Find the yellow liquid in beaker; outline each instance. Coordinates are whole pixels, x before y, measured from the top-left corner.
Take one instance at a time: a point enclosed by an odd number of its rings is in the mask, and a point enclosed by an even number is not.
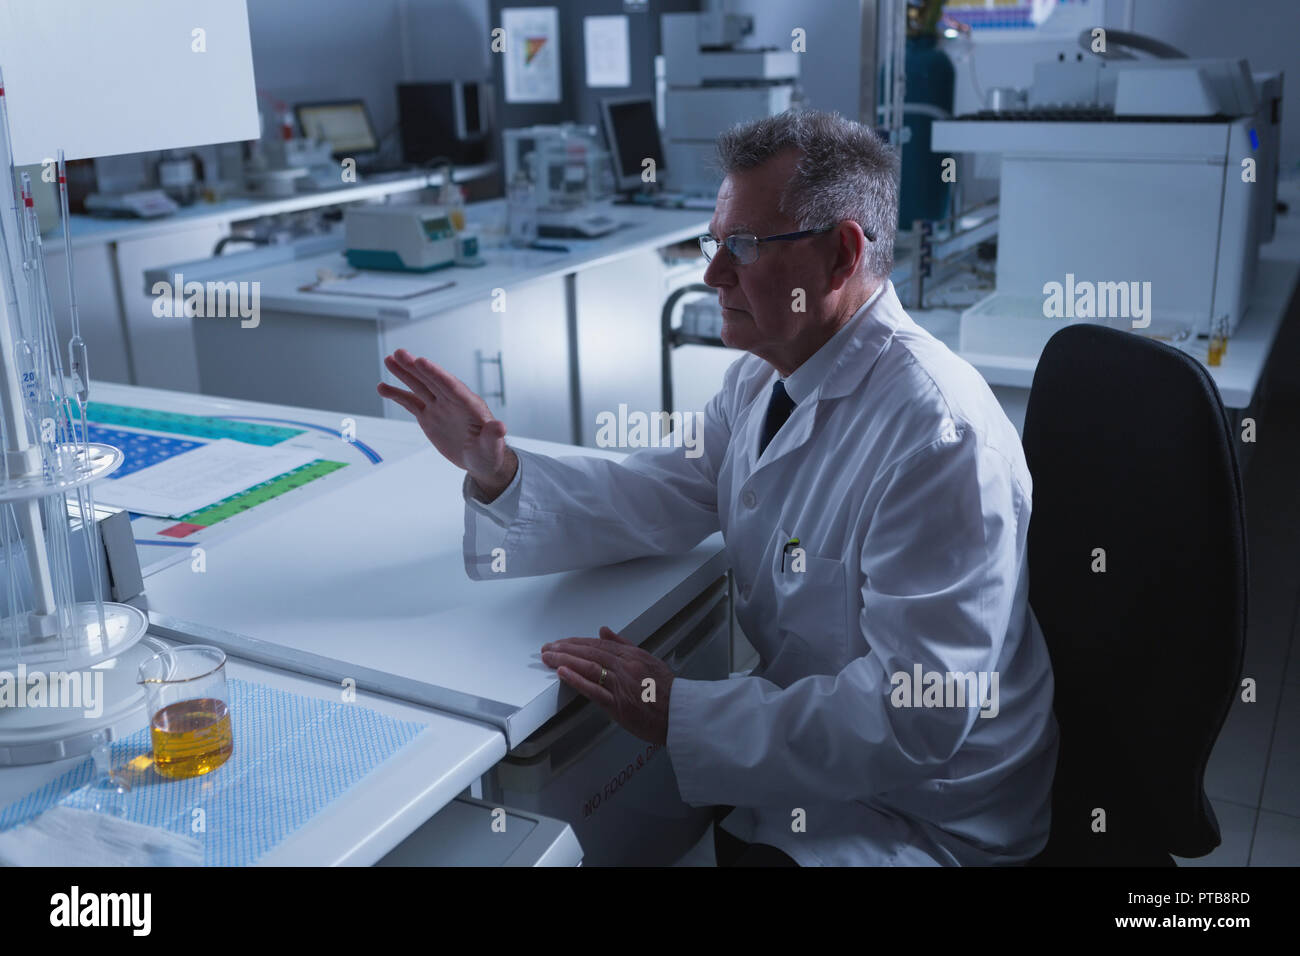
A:
[[[223,764],[233,753],[233,736],[231,719],[226,703],[209,697],[178,702],[164,707],[152,717],[151,730],[155,769],[162,776],[172,778],[187,778],[207,773]]]
[[[1226,349],[1226,339],[1220,336],[1211,336],[1209,341],[1208,358],[1207,364],[1211,366],[1219,366]]]

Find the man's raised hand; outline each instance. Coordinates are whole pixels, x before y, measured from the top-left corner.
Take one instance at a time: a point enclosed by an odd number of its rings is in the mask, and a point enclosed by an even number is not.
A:
[[[483,399],[452,375],[425,358],[416,358],[404,349],[399,349],[383,360],[387,369],[409,388],[403,389],[384,383],[378,384],[378,394],[400,405],[414,416],[428,439],[440,453],[452,463],[468,472],[488,500],[492,500],[510,484],[518,467],[518,459],[505,443],[506,425],[494,418]]]

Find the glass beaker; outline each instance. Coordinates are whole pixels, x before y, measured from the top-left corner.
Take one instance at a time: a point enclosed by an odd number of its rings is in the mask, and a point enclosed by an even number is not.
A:
[[[1226,314],[1212,318],[1207,360],[1207,365],[1215,367],[1220,366],[1226,348],[1228,337],[1228,318]]]
[[[517,247],[529,247],[538,237],[537,206],[535,192],[532,184],[521,170],[516,175],[515,180],[509,187],[507,212],[508,232],[510,244]]]
[[[233,736],[225,675],[226,654],[220,648],[203,645],[185,645],[161,652],[140,664],[137,678],[145,691],[155,770],[165,778],[187,778],[207,773],[223,764],[233,753]]]

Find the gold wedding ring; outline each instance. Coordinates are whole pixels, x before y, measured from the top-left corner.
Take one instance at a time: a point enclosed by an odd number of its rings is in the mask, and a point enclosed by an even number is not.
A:
[[[601,670],[601,674],[598,683],[599,686],[603,687],[607,676],[607,672],[606,668],[602,667]]]

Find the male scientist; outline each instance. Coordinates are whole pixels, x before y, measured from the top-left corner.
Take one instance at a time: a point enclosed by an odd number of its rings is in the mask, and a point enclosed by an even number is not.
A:
[[[542,646],[542,660],[635,736],[667,747],[683,801],[733,809],[714,835],[720,863],[731,865],[983,865],[1024,863],[1046,845],[1057,743],[1049,653],[1028,601],[1026,545],[1032,483],[1017,433],[976,371],[908,318],[889,280],[898,212],[895,156],[868,128],[834,114],[800,110],[734,127],[717,142],[723,179],[709,233],[700,242],[724,317],[723,342],[747,353],[731,365],[703,417],[699,446],[642,448],[618,462],[592,457],[553,458],[508,447],[505,425],[462,383],[429,361],[398,350],[385,364],[408,389],[381,384],[378,392],[411,412],[437,450],[466,473],[465,568],[476,579],[490,579],[493,548],[505,548],[510,576],[538,574],[687,550],[721,529],[737,590],[735,615],[761,660],[751,673],[717,681],[676,680],[667,665],[603,627],[598,638],[559,639]],[[654,702],[642,702],[646,678],[655,681]]]

